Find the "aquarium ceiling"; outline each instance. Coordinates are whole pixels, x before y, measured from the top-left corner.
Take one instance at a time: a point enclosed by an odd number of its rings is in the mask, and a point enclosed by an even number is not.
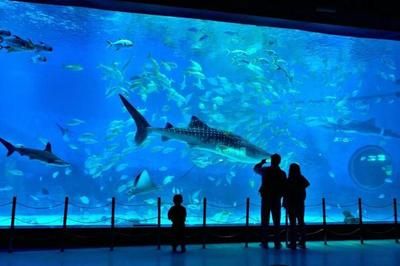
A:
[[[129,0],[109,0],[105,1],[87,0],[21,0],[27,2],[88,7],[111,10],[193,18],[261,25],[288,28],[292,28],[325,33],[362,37],[400,40],[400,16],[395,1],[384,0],[358,1],[354,0],[328,1],[317,0],[311,1],[292,1],[286,0],[274,1],[240,0],[236,1],[226,0],[213,1],[209,0],[194,0],[190,1],[174,0],[143,0],[139,1]]]

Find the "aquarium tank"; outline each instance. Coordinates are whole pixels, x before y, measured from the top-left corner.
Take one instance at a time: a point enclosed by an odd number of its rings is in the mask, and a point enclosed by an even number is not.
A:
[[[12,197],[17,197],[15,226],[62,226],[65,196],[69,199],[68,226],[109,226],[110,222],[112,197],[116,203],[115,215],[116,227],[157,224],[159,197],[161,201],[161,225],[170,225],[166,215],[174,194],[182,193],[188,214],[187,225],[202,224],[203,198],[207,199],[207,224],[245,224],[246,198],[250,199],[250,224],[260,224],[260,198],[258,191],[262,178],[253,171],[254,164],[274,153],[282,155],[281,168],[286,171],[291,163],[298,162],[305,177],[312,183],[307,190],[306,223],[320,223],[322,219],[322,197],[326,200],[327,223],[357,223],[358,211],[358,197],[362,199],[364,222],[393,222],[393,198],[399,197],[400,125],[398,118],[400,111],[400,42],[396,41],[331,35],[299,30],[194,19],[118,12],[75,7],[30,4],[2,0],[0,4],[0,143],[0,226],[10,226]]]

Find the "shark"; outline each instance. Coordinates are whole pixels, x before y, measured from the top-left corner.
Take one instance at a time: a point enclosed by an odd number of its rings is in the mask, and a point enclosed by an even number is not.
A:
[[[325,122],[321,122],[317,125],[324,128],[347,133],[358,134],[382,137],[400,139],[400,133],[393,131],[393,130],[377,126],[374,118],[360,121],[348,121],[340,119],[334,122],[329,121]]]
[[[189,147],[206,151],[223,156],[233,162],[248,163],[257,163],[262,159],[270,157],[270,153],[255,145],[240,136],[227,131],[218,129],[211,127],[205,123],[196,116],[192,116],[188,127],[184,128],[177,128],[168,122],[164,128],[152,127],[142,115],[121,93],[119,96],[124,106],[135,122],[137,130],[134,138],[137,145],[141,145],[146,139],[148,135],[153,133],[161,135],[162,141],[167,141],[173,139],[187,143]]]
[[[0,143],[1,143],[5,146],[8,151],[7,153],[7,157],[11,156],[14,152],[18,152],[21,156],[26,156],[28,157],[32,160],[38,160],[44,163],[51,165],[63,167],[67,167],[71,164],[61,159],[55,155],[52,151],[52,147],[50,143],[47,143],[44,150],[29,148],[21,147],[17,147],[12,144],[4,139],[0,138]]]

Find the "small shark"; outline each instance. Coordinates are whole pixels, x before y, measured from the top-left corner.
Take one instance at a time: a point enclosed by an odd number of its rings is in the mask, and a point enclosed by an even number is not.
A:
[[[7,157],[12,155],[15,151],[19,153],[22,156],[26,156],[33,160],[38,160],[45,163],[52,165],[64,167],[70,166],[70,164],[57,157],[53,152],[52,154],[52,148],[50,143],[47,143],[47,144],[44,150],[35,149],[22,147],[16,147],[12,144],[1,138],[0,139],[0,143],[1,143],[6,147],[8,151],[7,153]]]
[[[204,123],[197,116],[192,116],[191,120],[187,128],[176,128],[168,122],[164,128],[159,128],[151,127],[144,117],[131,105],[125,97],[120,94],[120,98],[125,107],[134,120],[137,128],[135,139],[136,144],[139,145],[143,143],[149,133],[155,133],[160,134],[163,141],[174,139],[185,142],[192,148],[194,148],[209,151],[228,158],[233,161],[244,163],[255,163],[260,161],[261,159],[270,157],[269,153],[260,148],[241,137],[230,132],[213,128]]]
[[[390,129],[383,128],[376,126],[375,119],[370,119],[363,121],[347,121],[339,119],[338,121],[334,122],[327,122],[319,124],[321,127],[329,129],[343,132],[348,133],[362,134],[376,136],[400,139],[400,134]]]

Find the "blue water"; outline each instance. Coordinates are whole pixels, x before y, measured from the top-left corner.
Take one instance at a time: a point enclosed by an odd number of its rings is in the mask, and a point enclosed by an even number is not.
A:
[[[169,224],[166,215],[174,193],[182,193],[188,212],[188,224],[202,223],[202,201],[205,196],[208,202],[207,223],[214,224],[244,223],[246,197],[250,198],[250,223],[259,223],[259,197],[257,193],[261,178],[252,172],[252,164],[195,148],[176,140],[162,141],[158,135],[151,133],[143,145],[137,146],[133,140],[136,130],[135,124],[121,103],[118,94],[123,93],[154,127],[164,127],[167,121],[178,127],[187,127],[193,114],[211,127],[232,132],[271,153],[279,152],[283,157],[282,168],[287,171],[289,163],[298,162],[311,184],[307,192],[306,223],[321,222],[321,199],[326,198],[328,222],[344,222],[344,210],[358,218],[357,199],[363,198],[363,216],[366,221],[393,221],[392,199],[399,196],[399,137],[384,136],[389,131],[400,134],[397,116],[400,110],[399,96],[393,93],[400,91],[400,42],[337,36],[293,30],[199,20],[133,14],[80,8],[39,5],[0,1],[0,28],[36,43],[41,41],[52,46],[54,51],[38,53],[47,58],[47,62],[34,62],[35,51],[11,52],[0,49],[0,136],[15,145],[43,149],[48,140],[55,154],[72,165],[66,168],[55,167],[15,154],[6,158],[6,149],[1,146],[0,169],[0,226],[10,225],[11,197],[17,196],[16,225],[21,226],[56,226],[62,223],[64,196],[70,197],[68,225],[106,225],[110,223],[112,197],[116,198],[117,226],[157,223],[157,196],[162,200],[162,224]],[[127,193],[135,177],[145,169],[158,189],[131,196]],[[131,40],[134,46],[118,49],[106,45],[121,39]],[[367,150],[363,156],[352,159],[352,155],[358,150],[370,145],[380,147],[381,151]],[[56,124],[69,130],[64,137]],[[339,127],[343,120],[347,128]],[[371,127],[379,131],[368,131]]]

